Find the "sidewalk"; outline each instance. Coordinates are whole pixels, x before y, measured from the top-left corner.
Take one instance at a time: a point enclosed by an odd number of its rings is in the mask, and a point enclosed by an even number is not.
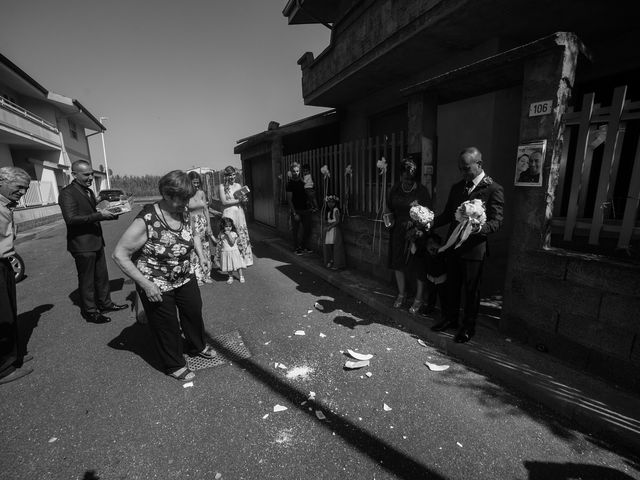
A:
[[[521,343],[508,339],[493,327],[496,323],[489,319],[479,322],[475,337],[467,344],[453,343],[453,334],[431,332],[430,327],[437,321],[431,317],[409,315],[406,307],[402,310],[391,307],[397,292],[393,287],[351,270],[335,271],[325,269],[318,254],[299,256],[294,255],[288,240],[281,237],[274,229],[254,223],[249,226],[252,243],[261,242],[276,250],[292,263],[296,264],[378,311],[442,351],[458,359],[469,367],[476,369],[509,388],[540,403],[566,419],[573,425],[583,431],[611,442],[640,456],[640,398],[603,381],[593,378],[562,363],[557,359]]]

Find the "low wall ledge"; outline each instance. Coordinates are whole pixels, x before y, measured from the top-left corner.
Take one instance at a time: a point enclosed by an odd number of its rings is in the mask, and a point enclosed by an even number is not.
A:
[[[538,255],[553,256],[565,259],[576,260],[586,262],[594,262],[601,263],[614,268],[620,268],[637,271],[640,273],[640,263],[634,263],[626,262],[602,255],[577,252],[554,247],[549,248],[542,248],[530,250],[527,252],[533,255]]]

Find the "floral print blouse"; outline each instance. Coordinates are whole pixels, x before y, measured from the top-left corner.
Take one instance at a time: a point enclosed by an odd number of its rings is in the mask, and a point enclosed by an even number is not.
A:
[[[145,223],[147,231],[147,240],[137,254],[135,261],[136,266],[146,278],[154,282],[162,292],[170,291],[187,283],[191,276],[190,254],[194,247],[192,231],[186,211],[181,228],[177,230],[172,229],[159,217],[153,203],[144,206],[136,218],[142,218]]]

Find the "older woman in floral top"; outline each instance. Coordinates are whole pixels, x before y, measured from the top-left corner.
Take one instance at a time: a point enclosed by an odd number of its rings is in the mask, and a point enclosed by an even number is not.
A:
[[[196,376],[188,367],[183,356],[182,332],[192,349],[191,354],[213,359],[215,352],[206,342],[202,313],[202,301],[197,283],[191,271],[190,258],[194,248],[203,267],[210,268],[210,258],[204,255],[199,235],[193,234],[186,209],[189,199],[196,191],[185,171],[176,170],[168,173],[159,181],[159,189],[163,199],[156,203],[146,205],[121,237],[114,251],[113,258],[124,273],[134,280],[161,358],[164,364],[166,373],[174,378],[184,381],[191,380]]]

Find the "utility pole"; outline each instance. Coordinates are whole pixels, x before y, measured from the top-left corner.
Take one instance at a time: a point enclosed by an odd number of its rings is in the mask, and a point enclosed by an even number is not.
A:
[[[108,167],[106,151],[104,135],[104,130],[102,130],[101,133],[102,144],[104,161],[104,165],[106,173],[106,177],[107,189],[111,189],[110,180],[109,168]],[[107,117],[99,117],[99,120],[102,125],[103,120],[107,120],[109,118]]]

